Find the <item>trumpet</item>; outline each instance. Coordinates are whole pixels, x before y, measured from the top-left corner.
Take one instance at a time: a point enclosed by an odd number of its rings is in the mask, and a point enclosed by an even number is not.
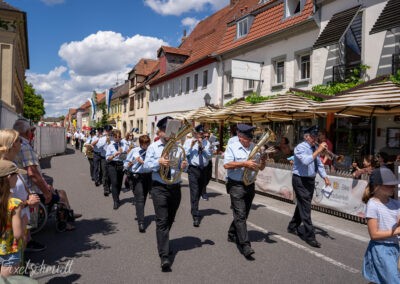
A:
[[[344,155],[338,155],[332,152],[326,148],[325,147],[321,154],[324,155],[326,155],[330,160],[338,162],[338,163],[342,163],[344,160]],[[317,147],[319,147],[319,144],[317,143],[314,145]]]

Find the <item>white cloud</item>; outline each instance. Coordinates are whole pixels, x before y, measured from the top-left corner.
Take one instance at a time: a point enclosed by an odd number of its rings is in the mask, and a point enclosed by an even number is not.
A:
[[[183,19],[182,18],[181,24],[182,22],[182,25],[189,28],[189,33],[193,30],[196,25],[201,21],[195,18],[187,17]]]
[[[40,0],[47,5],[54,5],[61,4],[65,2],[64,0]]]
[[[56,116],[65,115],[69,108],[76,108],[83,104],[92,94],[93,90],[100,92],[115,85],[117,78],[121,84],[127,78],[127,74],[140,58],[156,58],[156,52],[161,45],[169,45],[161,39],[139,35],[135,35],[126,39],[120,33],[100,31],[85,38],[81,41],[66,43],[61,46],[59,52],[60,57],[66,62],[67,66],[60,66],[55,68],[46,74],[27,73],[27,81],[32,83],[37,93],[42,95],[45,100],[46,116]]]
[[[188,12],[193,11],[197,12],[202,11],[211,6],[211,10],[218,10],[225,6],[229,3],[229,0],[145,0],[145,4],[157,13],[164,15],[173,15],[178,16],[184,13]]]

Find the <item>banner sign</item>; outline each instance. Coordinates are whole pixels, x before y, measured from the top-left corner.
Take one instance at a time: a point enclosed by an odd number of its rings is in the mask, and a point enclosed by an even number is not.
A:
[[[262,63],[239,60],[232,60],[231,73],[232,78],[236,78],[259,81],[261,77],[261,64]]]
[[[368,184],[366,180],[358,180],[350,178],[335,176],[328,176],[331,182],[332,192],[324,191],[324,181],[317,174],[316,183],[316,189],[313,197],[312,204],[318,206],[332,209],[341,212],[360,217],[364,217],[365,205],[361,200],[364,192]],[[256,186],[256,190],[275,195],[287,199],[292,200],[295,198],[292,185],[292,174],[291,170],[270,167],[266,167],[263,171],[259,171],[255,184]],[[222,181],[225,181],[226,171],[223,167],[223,158],[219,157],[214,158],[214,164],[216,168],[214,172],[215,178]]]

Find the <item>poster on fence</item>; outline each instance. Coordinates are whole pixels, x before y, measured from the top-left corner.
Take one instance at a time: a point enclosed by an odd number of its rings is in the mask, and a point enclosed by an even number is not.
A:
[[[325,192],[323,188],[324,186],[324,181],[317,175],[316,182],[316,188],[312,203],[318,206],[332,209],[341,212],[360,217],[364,217],[365,205],[362,201],[362,196],[367,185],[367,181],[363,180],[356,180],[352,178],[333,176],[329,176],[332,188],[332,192]],[[264,170],[259,172],[255,183],[256,185],[256,190],[278,196],[286,199],[293,200],[294,196],[292,184],[292,174],[291,170],[270,167],[266,167]],[[213,161],[216,168],[214,174],[216,179],[223,181],[225,181],[226,170],[223,167],[223,158],[218,158]]]

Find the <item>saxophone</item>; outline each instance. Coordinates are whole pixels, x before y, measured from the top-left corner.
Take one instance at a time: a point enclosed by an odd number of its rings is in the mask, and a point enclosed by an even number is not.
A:
[[[276,136],[274,132],[272,130],[268,129],[263,135],[251,152],[249,155],[248,160],[253,160],[257,163],[259,164],[262,156],[263,155],[262,150],[262,146],[263,146],[268,142],[276,142]],[[250,168],[245,168],[243,175],[243,182],[246,186],[251,184],[255,182],[259,169],[254,170],[248,169]]]
[[[186,136],[189,132],[193,131],[193,126],[184,118],[184,124],[175,136],[171,137],[170,138],[165,146],[161,155],[161,157],[166,157],[169,161],[169,166],[160,165],[160,176],[163,181],[167,184],[172,184],[176,182],[180,177],[183,170],[181,167],[181,163],[186,160],[186,154],[184,149],[181,145],[176,143],[181,139]],[[171,177],[167,177],[169,172],[171,172]]]

